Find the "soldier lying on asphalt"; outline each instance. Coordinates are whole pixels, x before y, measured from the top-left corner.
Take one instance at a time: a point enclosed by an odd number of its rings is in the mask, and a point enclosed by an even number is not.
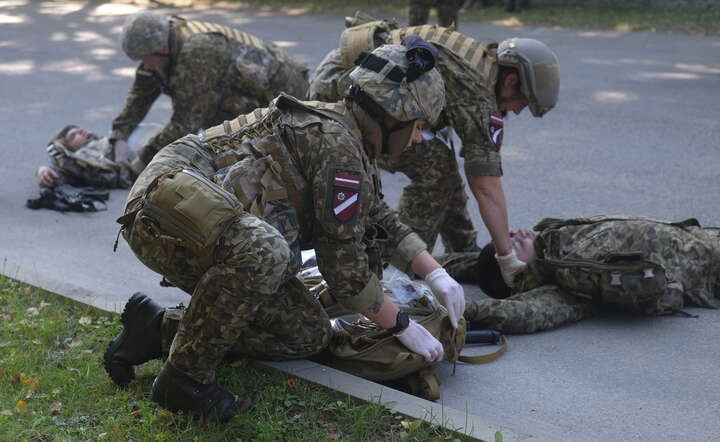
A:
[[[124,141],[111,139],[107,137],[100,137],[89,131],[74,125],[68,125],[59,132],[48,144],[47,149],[52,166],[40,166],[36,173],[37,182],[39,186],[45,188],[54,186],[58,184],[70,184],[74,186],[89,186],[101,188],[130,188],[136,176],[130,168],[130,163],[136,156]]]
[[[365,55],[350,77],[353,86],[342,103],[303,102],[283,94],[264,108],[193,135],[188,135],[162,149],[140,175],[131,190],[121,219],[123,236],[141,262],[193,297],[188,308],[173,318],[143,294],[130,299],[121,318],[125,330],[109,345],[104,358],[105,368],[116,383],[125,384],[133,378],[133,367],[167,353],[168,357],[152,387],[152,399],[171,410],[185,410],[223,422],[248,408],[250,400],[227,392],[215,383],[216,366],[229,354],[252,358],[276,360],[306,358],[325,349],[332,332],[327,314],[296,275],[301,266],[300,249],[315,248],[320,269],[334,297],[348,309],[360,313],[397,336],[401,343],[430,362],[443,358],[443,346],[429,331],[402,312],[383,292],[378,276],[382,271],[382,256],[391,256],[394,266],[425,278],[439,302],[448,309],[450,322],[455,328],[463,315],[465,298],[461,286],[432,258],[420,237],[403,224],[383,200],[375,160],[380,152],[401,151],[420,140],[422,128],[436,120],[444,101],[444,83],[434,66],[436,50],[417,36],[405,38],[404,45],[387,45]]]
[[[451,253],[436,258],[458,281],[477,284],[491,298],[467,302],[465,317],[473,327],[517,333],[527,333],[554,328],[589,317],[600,303],[647,315],[663,315],[681,313],[684,305],[720,309],[720,238],[716,228],[702,229],[694,218],[677,224],[636,217],[599,216],[565,220],[543,219],[532,231],[520,230],[514,234],[512,242],[516,255],[528,265],[512,279],[512,286],[507,285],[494,257],[496,252],[491,242],[477,253]]]

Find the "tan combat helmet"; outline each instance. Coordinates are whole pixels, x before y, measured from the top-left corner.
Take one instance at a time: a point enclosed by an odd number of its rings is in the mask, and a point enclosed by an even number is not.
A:
[[[444,106],[445,100],[444,81],[435,67],[423,72],[413,71],[413,67],[407,57],[409,51],[404,45],[384,45],[368,53],[363,53],[358,59],[361,63],[349,74],[349,80],[353,87],[362,92],[391,116],[401,122],[407,122],[419,119],[426,119],[431,125],[435,122]]]
[[[161,51],[168,41],[170,25],[169,18],[149,11],[142,11],[127,18],[122,30],[122,49],[130,59],[139,60],[145,57]]]
[[[526,38],[512,38],[501,42],[497,51],[498,65],[515,68],[519,72],[522,93],[527,99],[529,108],[534,117],[541,117],[557,104],[559,92],[559,61],[554,52],[546,45],[538,40]]]

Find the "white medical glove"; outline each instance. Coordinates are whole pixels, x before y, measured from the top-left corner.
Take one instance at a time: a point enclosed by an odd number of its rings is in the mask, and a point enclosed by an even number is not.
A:
[[[512,288],[514,285],[514,281],[515,275],[525,268],[527,264],[517,258],[514,250],[512,250],[510,254],[502,256],[494,255],[499,265],[503,279],[508,286]]]
[[[429,332],[422,325],[411,319],[407,328],[401,332],[395,335],[400,342],[412,351],[421,355],[429,362],[438,361],[442,359],[444,351],[441,343]]]
[[[448,311],[450,321],[453,327],[457,329],[458,323],[458,319],[464,314],[465,306],[465,302],[464,291],[461,285],[448,275],[445,269],[441,267],[433,271],[426,275],[425,279],[435,296]]]

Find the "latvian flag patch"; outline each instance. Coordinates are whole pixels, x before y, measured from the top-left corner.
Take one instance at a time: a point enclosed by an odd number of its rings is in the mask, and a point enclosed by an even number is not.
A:
[[[332,208],[336,219],[342,223],[349,221],[357,211],[359,194],[361,179],[358,174],[337,171],[334,176],[333,183],[333,193]]]
[[[503,129],[504,123],[501,114],[495,112],[491,112],[489,117],[490,129],[490,136],[493,143],[494,143],[498,150],[500,150],[502,144],[503,136]]]

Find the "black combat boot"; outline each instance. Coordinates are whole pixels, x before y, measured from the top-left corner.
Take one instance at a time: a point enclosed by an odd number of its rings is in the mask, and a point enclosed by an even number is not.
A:
[[[121,316],[121,322],[124,328],[117,337],[109,344],[104,356],[104,368],[115,383],[122,386],[127,385],[135,376],[133,366],[141,364],[154,359],[160,358],[162,354],[161,341],[161,324],[165,309],[145,295],[139,292],[132,295],[128,301]]]
[[[231,394],[215,384],[201,384],[178,370],[166,361],[154,382],[151,393],[152,400],[171,411],[183,410],[221,423],[229,420],[234,416],[249,409],[252,401],[248,398]]]

